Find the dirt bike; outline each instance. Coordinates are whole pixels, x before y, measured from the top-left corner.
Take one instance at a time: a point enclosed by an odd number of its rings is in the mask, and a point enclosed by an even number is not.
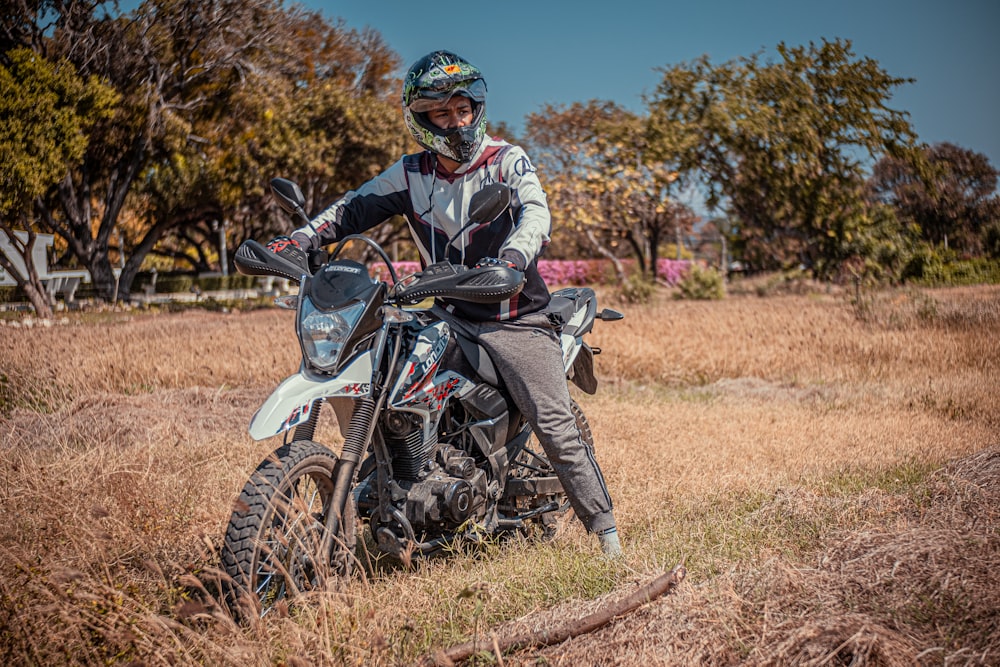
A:
[[[359,567],[358,527],[366,525],[375,550],[405,558],[438,553],[457,543],[510,534],[550,536],[569,507],[563,488],[526,422],[505,392],[504,384],[484,349],[415,305],[434,296],[490,303],[517,295],[523,284],[524,274],[506,266],[467,267],[439,261],[400,281],[385,250],[367,236],[353,235],[341,241],[329,255],[311,259],[309,273],[252,240],[242,243],[233,260],[243,274],[284,277],[299,283],[299,294],[276,297],[277,305],[297,310],[296,331],[302,352],[301,369],[283,381],[252,417],[248,432],[257,440],[283,435],[283,443],[256,468],[237,500],[226,531],[222,562],[231,580],[230,601],[248,600],[261,615],[295,595],[323,587]],[[596,319],[617,320],[624,316],[608,308],[598,313],[596,295],[590,288],[567,288],[553,292],[547,314],[557,322],[567,376],[586,393],[597,391],[592,358],[601,351],[583,341]],[[468,226],[492,222],[510,206],[511,191],[502,183],[486,187],[471,199]],[[368,245],[387,267],[392,284],[372,278],[363,264],[340,256],[348,241]],[[332,406],[344,439],[340,454],[313,440],[323,404]],[[283,209],[304,219],[302,191],[292,181],[273,179],[272,190]],[[474,372],[442,367],[442,360],[453,337]],[[586,417],[575,402],[571,405],[586,446],[594,446]]]

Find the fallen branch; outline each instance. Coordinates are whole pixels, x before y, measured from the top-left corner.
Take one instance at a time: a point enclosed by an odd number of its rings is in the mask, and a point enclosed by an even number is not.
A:
[[[678,565],[671,572],[662,574],[626,597],[563,627],[550,630],[543,629],[502,639],[492,638],[475,640],[436,651],[423,657],[417,664],[423,667],[450,667],[482,651],[496,652],[498,659],[502,653],[528,648],[553,645],[574,637],[595,631],[615,619],[634,611],[643,605],[670,592],[680,584],[686,575],[685,567]]]

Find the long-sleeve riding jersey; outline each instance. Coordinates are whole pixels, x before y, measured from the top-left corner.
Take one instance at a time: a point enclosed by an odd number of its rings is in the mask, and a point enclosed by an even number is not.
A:
[[[471,161],[460,166],[456,173],[447,172],[439,164],[434,154],[428,151],[403,157],[378,176],[349,192],[292,235],[304,248],[315,248],[335,242],[351,234],[362,233],[397,214],[405,217],[424,266],[444,259],[471,267],[483,257],[500,257],[514,262],[526,274],[526,285],[520,293],[499,304],[482,304],[439,298],[440,305],[459,316],[474,321],[507,320],[545,308],[549,301],[549,292],[537,269],[537,259],[548,245],[551,222],[545,195],[529,158],[521,148],[499,139],[487,139]],[[465,229],[446,251],[445,246],[468,219],[470,197],[484,186],[496,182],[506,183],[512,190],[512,206],[495,221]]]

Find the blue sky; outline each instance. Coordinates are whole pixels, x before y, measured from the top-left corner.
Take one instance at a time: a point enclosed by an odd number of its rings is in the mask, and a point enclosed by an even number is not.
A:
[[[483,69],[489,87],[488,116],[520,130],[525,116],[545,104],[607,99],[641,112],[643,93],[652,93],[660,77],[655,69],[692,60],[705,53],[716,64],[761,51],[772,56],[779,41],[794,46],[838,38],[852,40],[855,55],[873,58],[893,77],[917,79],[896,89],[890,107],[907,112],[920,140],[930,143],[948,141],[987,155],[995,168],[1000,169],[1000,0],[843,0],[839,1],[795,0],[690,0],[681,3],[662,0],[618,0],[607,2],[532,0],[429,2],[387,0],[307,0],[301,3],[331,18],[343,18],[350,28],[374,27],[407,65],[437,47],[453,50]]]

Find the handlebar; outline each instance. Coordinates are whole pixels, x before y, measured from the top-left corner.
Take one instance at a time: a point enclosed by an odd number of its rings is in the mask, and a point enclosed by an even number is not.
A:
[[[388,256],[378,243],[364,235],[351,235],[342,240],[331,253],[329,262],[335,262],[345,244],[350,241],[360,241],[374,249],[388,268],[393,282],[388,294],[390,300],[403,304],[413,304],[432,297],[443,297],[479,303],[496,303],[512,297],[520,292],[525,282],[525,273],[505,266],[487,266],[471,268],[446,262],[439,262],[426,267],[421,271],[400,280]],[[234,256],[234,262],[238,271],[246,275],[283,277],[298,283],[308,276],[300,267],[271,252],[257,241],[247,240],[240,245]]]

